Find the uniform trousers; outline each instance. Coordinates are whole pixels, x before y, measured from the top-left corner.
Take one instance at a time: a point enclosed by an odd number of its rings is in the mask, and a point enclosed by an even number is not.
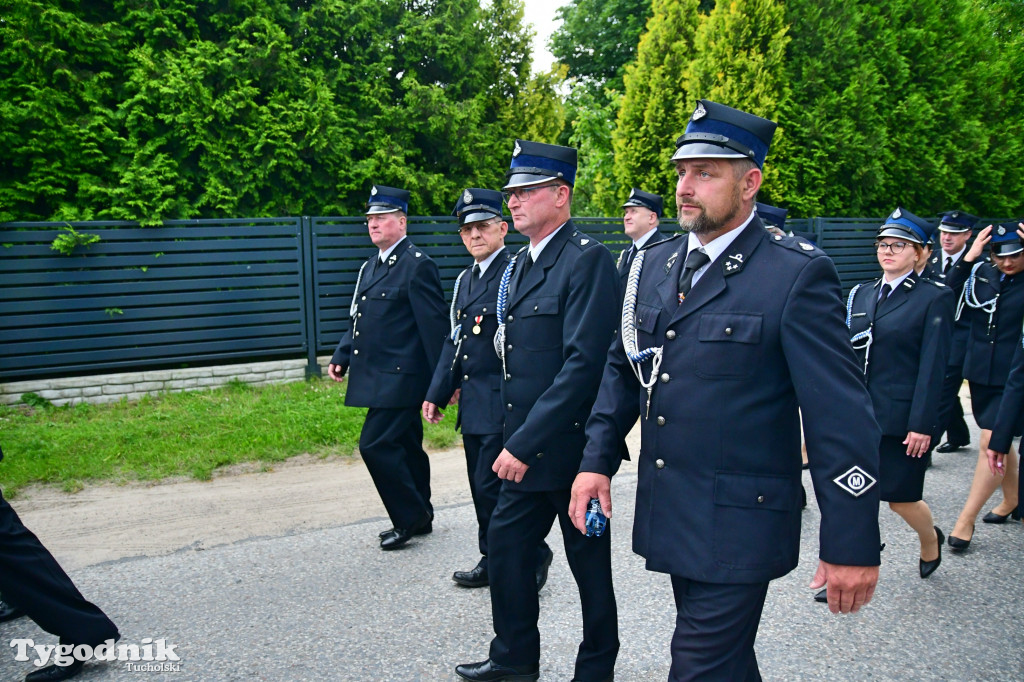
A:
[[[737,584],[707,583],[672,575],[671,579],[677,611],[676,626],[671,645],[672,659],[669,682],[697,681],[706,682],[757,682],[761,681],[754,649],[754,644],[769,583]]]
[[[478,535],[479,551],[485,558],[488,554],[487,535],[491,517],[496,505],[502,481],[492,469],[494,463],[503,448],[503,437],[502,433],[488,434],[464,434],[463,440],[467,463],[467,470],[471,494],[478,522]]]
[[[393,525],[397,528],[410,529],[432,518],[433,510],[430,500],[430,468],[428,456],[422,448],[423,430],[419,408],[369,408],[360,434],[359,450]]]
[[[940,398],[938,420],[940,430],[938,436],[946,433],[946,441],[953,444],[965,445],[970,442],[970,434],[964,415],[962,404],[959,398],[959,392],[963,382],[963,365],[947,366],[943,381]]]
[[[59,637],[61,644],[97,646],[106,640],[119,638],[117,627],[98,607],[86,600],[54,558],[33,533],[25,527],[16,513],[3,498],[0,491],[0,592],[11,606],[20,608],[43,630]]]
[[[502,485],[502,481],[493,470],[493,465],[503,448],[503,434],[463,434],[463,439],[467,462],[467,469],[471,494],[478,521],[478,534],[479,550],[482,556],[481,564],[487,568],[489,562],[487,536],[490,523]],[[550,553],[550,549],[545,541],[541,539],[537,551],[537,565],[539,566],[546,561]]]
[[[619,646],[617,630],[617,612],[612,581],[610,551],[610,526],[601,537],[586,537],[573,526],[568,513],[570,490],[535,492],[520,491],[506,484],[501,489],[488,532],[490,588],[495,636],[490,647],[490,659],[502,665],[523,666],[538,664],[540,659],[539,608],[535,570],[535,553],[523,549],[536,547],[547,533],[555,517],[559,520],[567,559],[579,590],[582,609],[583,639],[578,649],[574,677],[583,680],[603,680],[612,674]]]

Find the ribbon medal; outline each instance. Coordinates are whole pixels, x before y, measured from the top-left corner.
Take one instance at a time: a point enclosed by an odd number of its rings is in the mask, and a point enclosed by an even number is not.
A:
[[[482,332],[481,325],[484,316],[480,315],[474,317],[475,324],[472,329],[472,333],[475,335],[479,335]]]

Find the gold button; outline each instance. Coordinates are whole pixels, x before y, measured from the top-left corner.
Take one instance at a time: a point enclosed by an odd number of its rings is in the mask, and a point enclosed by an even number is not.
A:
[[[658,416],[656,420],[658,426],[664,426],[666,422],[665,418],[662,416]]]
[[[670,375],[668,373],[665,373],[661,374],[660,379],[662,383],[668,383],[670,379]]]
[[[673,330],[668,330],[666,333],[666,338],[670,340],[672,340],[676,338],[676,332]]]
[[[664,469],[665,464],[664,460],[660,459],[657,459],[655,463],[657,469]]]

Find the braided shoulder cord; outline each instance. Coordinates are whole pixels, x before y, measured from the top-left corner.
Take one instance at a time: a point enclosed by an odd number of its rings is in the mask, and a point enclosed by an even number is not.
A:
[[[449,339],[455,343],[459,338],[461,334],[461,323],[458,322],[456,309],[458,294],[459,294],[461,282],[467,270],[463,270],[456,279],[454,286],[450,310],[450,322],[451,330]]]
[[[621,331],[624,349],[633,371],[642,387],[647,390],[647,410],[649,415],[651,397],[663,356],[663,346],[651,347],[642,350],[638,350],[638,338],[636,322],[636,307],[639,281],[646,252],[641,250],[634,257],[627,280],[621,318]],[[651,358],[651,373],[646,381],[643,376],[642,362]]]
[[[524,247],[518,253],[511,258],[502,274],[499,284],[496,307],[496,314],[498,326],[493,340],[493,344],[496,354],[501,358],[503,367],[503,377],[508,375],[505,365],[505,313],[507,304],[509,284],[519,255],[528,247]]]
[[[350,305],[350,318],[354,319],[356,316],[358,305],[358,298],[361,281],[365,268],[369,262],[367,259],[361,266],[358,272],[357,280]]]
[[[957,310],[956,318],[958,321],[964,304],[972,308],[981,310],[989,314],[989,330],[992,327],[994,314],[996,310],[999,294],[998,292],[993,299],[982,302],[978,301],[975,289],[975,280],[977,271],[983,263],[979,261],[974,266],[964,286],[963,292],[960,303]]]
[[[855,334],[851,339],[851,345],[854,350],[865,350],[865,355],[863,371],[865,375],[867,374],[870,352],[870,348],[873,342],[873,322],[867,330]],[[850,292],[847,303],[847,311],[846,324],[849,330],[852,320],[852,305],[856,293],[863,284],[862,283],[855,286]]]

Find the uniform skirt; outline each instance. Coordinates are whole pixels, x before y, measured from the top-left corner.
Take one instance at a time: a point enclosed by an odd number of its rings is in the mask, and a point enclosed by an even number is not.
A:
[[[880,443],[879,458],[880,500],[887,502],[914,502],[922,500],[927,460],[927,455],[920,457],[911,457],[906,454],[907,446],[902,443],[905,437],[883,435]]]
[[[968,381],[973,414],[976,422],[981,429],[994,430],[1001,400],[1005,387],[977,383]],[[1021,435],[1020,423],[1014,426],[1013,433],[1015,437]]]

